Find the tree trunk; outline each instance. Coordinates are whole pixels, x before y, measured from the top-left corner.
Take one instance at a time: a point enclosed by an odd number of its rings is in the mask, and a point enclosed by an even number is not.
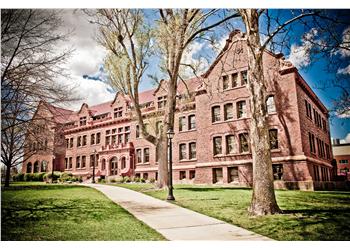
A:
[[[10,179],[11,164],[6,164],[6,170],[5,181],[5,185],[3,186],[8,187],[9,187]]]
[[[252,117],[250,127],[250,138],[252,150],[253,172],[253,192],[252,199],[249,211],[252,215],[262,215],[279,213],[280,211],[276,201],[274,190],[272,164],[269,139],[269,132],[267,120],[266,103],[267,92],[264,80],[263,61],[263,52],[261,49],[259,31],[259,16],[257,10],[251,9],[242,10],[242,16],[246,27],[248,50],[248,87],[250,94],[250,98]]]
[[[158,176],[157,187],[160,188],[164,188],[168,186],[168,171],[167,142],[167,137],[163,135],[167,132],[163,131],[161,136],[156,146],[157,147],[158,159]]]

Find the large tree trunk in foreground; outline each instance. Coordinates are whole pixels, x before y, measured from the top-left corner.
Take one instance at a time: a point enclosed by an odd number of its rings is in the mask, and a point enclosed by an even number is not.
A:
[[[250,129],[250,134],[252,150],[253,172],[253,192],[252,199],[249,211],[252,215],[262,215],[279,213],[280,210],[277,204],[274,191],[273,180],[272,162],[270,153],[269,134],[267,119],[266,102],[267,93],[264,78],[263,63],[262,59],[263,55],[263,50],[261,50],[259,31],[259,17],[257,10],[251,9],[241,10],[242,17],[246,27],[248,48],[248,88],[250,93],[250,97],[252,114]]]

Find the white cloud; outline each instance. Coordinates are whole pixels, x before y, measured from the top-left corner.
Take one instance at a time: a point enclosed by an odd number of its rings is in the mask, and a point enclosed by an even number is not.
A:
[[[342,42],[343,43],[339,46],[345,47],[340,49],[339,48],[339,52],[342,57],[349,57],[350,55],[350,26],[343,31]]]
[[[318,33],[316,29],[312,28],[308,33],[306,33],[302,39],[302,43],[300,46],[292,43],[291,47],[290,56],[289,54],[288,60],[292,62],[296,68],[302,68],[307,66],[311,63],[310,54],[313,45],[310,41],[310,40],[314,40]]]
[[[337,73],[340,74],[346,74],[350,75],[350,65],[346,66],[348,67],[338,69]]]
[[[88,79],[83,77],[85,75],[98,78],[105,80],[106,78],[104,74],[100,69],[103,64],[103,61],[106,54],[105,49],[100,46],[95,39],[97,29],[96,25],[89,23],[86,15],[81,11],[66,10],[62,11],[63,27],[63,32],[72,31],[72,33],[67,41],[61,45],[63,49],[71,46],[74,50],[66,65],[70,80],[64,80],[66,85],[69,87],[74,87],[74,91],[72,94],[80,98],[82,100],[70,104],[67,108],[71,110],[79,110],[81,106],[84,102],[91,106],[114,99],[115,94],[109,91],[111,88],[105,83],[99,80]]]
[[[207,45],[206,43],[202,42],[203,43],[198,42],[194,42],[188,46],[183,55],[182,62],[184,64],[192,65],[195,70],[196,70],[196,74],[198,75],[206,70],[209,66],[207,58],[205,56],[204,50]],[[185,66],[182,69],[185,77],[193,76],[193,70],[191,67]],[[200,56],[196,55],[200,50],[201,52]]]
[[[350,133],[348,133],[345,138],[340,140],[341,145],[342,144],[346,143],[350,143]]]

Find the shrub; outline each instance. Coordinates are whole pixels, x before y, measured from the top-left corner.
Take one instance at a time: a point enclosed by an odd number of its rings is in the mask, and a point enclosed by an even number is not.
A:
[[[140,178],[139,177],[135,177],[134,180],[134,182],[140,182]]]
[[[15,181],[20,181],[18,182],[24,181],[24,173],[19,173],[16,175],[12,176],[14,182]]]
[[[32,181],[33,179],[33,174],[29,173],[26,173],[24,176],[24,181]]]
[[[77,181],[81,183],[82,182],[83,182],[82,176],[79,176],[77,179]]]
[[[98,182],[103,184],[107,182],[106,181],[105,179],[99,179]],[[113,180],[112,179],[112,181],[113,181]]]
[[[144,178],[140,178],[140,182],[143,183],[145,183],[146,182]]]
[[[111,179],[110,182],[112,183],[116,183],[116,180],[115,179]]]
[[[131,180],[130,179],[128,176],[126,176],[123,178],[123,182],[128,183],[130,183]]]
[[[149,182],[153,184],[154,182],[155,184],[155,179],[154,178],[150,178]]]
[[[45,172],[41,172],[43,173],[39,173],[38,176],[38,181],[43,181],[44,180]]]
[[[59,179],[61,182],[72,181],[71,178],[72,180],[73,174],[71,173],[62,173],[59,178]]]
[[[124,179],[123,177],[119,176],[114,179],[116,183],[123,183]]]
[[[51,178],[52,174],[51,172],[49,173],[44,174],[43,179],[45,180],[43,181],[50,182],[51,182],[52,176]],[[61,176],[62,173],[60,172],[54,172],[53,179],[53,180],[57,182],[57,181]]]

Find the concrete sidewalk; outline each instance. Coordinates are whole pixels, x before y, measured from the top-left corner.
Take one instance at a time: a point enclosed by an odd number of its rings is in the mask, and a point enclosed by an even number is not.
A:
[[[96,184],[83,184],[83,185],[95,188],[103,193],[114,202],[118,204],[149,226],[157,231],[169,240],[255,240],[271,240],[271,239],[252,232],[247,230],[227,223],[199,213],[178,206],[165,201],[162,201],[135,191],[119,187]]]

